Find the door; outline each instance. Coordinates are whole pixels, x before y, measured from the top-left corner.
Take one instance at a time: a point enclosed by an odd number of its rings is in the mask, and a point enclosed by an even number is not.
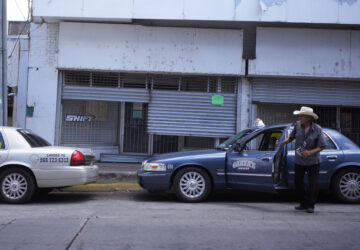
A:
[[[147,121],[147,115],[148,105],[144,103],[125,103],[125,113],[124,136],[124,153],[131,153],[148,154],[148,144]]]
[[[269,129],[259,133],[244,143],[241,152],[237,152],[233,150],[228,153],[227,168],[227,178],[229,186],[233,188],[255,191],[274,192],[272,173],[273,162],[273,158],[276,152],[279,140],[282,135],[282,129]]]
[[[5,138],[4,138],[2,129],[0,129],[0,164],[1,164],[7,160],[8,152],[8,146],[6,144]]]

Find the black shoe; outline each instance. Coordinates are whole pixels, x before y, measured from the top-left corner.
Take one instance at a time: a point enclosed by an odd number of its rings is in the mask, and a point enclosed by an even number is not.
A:
[[[300,205],[298,206],[293,207],[296,209],[294,210],[306,210],[306,208],[304,206]]]
[[[312,208],[307,208],[306,211],[308,213],[314,213],[314,209]]]

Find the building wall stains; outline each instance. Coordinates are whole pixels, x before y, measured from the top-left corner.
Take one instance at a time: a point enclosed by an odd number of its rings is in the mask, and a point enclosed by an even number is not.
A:
[[[346,3],[350,5],[351,5],[357,2],[357,0],[332,0],[341,4],[345,4]]]
[[[288,0],[259,0],[261,9],[263,10],[261,11],[267,11],[268,9],[269,8],[275,5],[281,5],[287,1]]]
[[[235,0],[235,8],[238,7],[238,6],[241,2],[241,0]]]

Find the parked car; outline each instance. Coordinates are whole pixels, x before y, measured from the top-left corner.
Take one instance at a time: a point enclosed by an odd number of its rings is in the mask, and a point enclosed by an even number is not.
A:
[[[23,203],[29,201],[36,192],[47,192],[54,188],[71,186],[90,183],[96,180],[98,173],[98,168],[94,163],[94,153],[89,149],[66,147],[51,146],[46,140],[28,130],[9,127],[0,127],[0,198],[7,203]]]
[[[151,191],[160,191],[173,190],[179,199],[186,202],[197,202],[205,200],[212,191],[227,189],[244,190],[277,193],[277,187],[274,183],[277,175],[273,172],[278,168],[274,167],[274,157],[282,140],[288,136],[293,128],[290,124],[285,124],[256,129],[248,129],[232,137],[214,149],[163,154],[152,157],[143,162],[142,167],[138,172],[138,182],[145,189]],[[321,152],[322,162],[320,166],[319,187],[323,190],[330,190],[339,200],[350,203],[356,203],[360,201],[360,150],[358,146],[342,134],[334,130],[324,128],[323,132],[327,143],[327,148]],[[287,159],[288,189],[294,189],[294,143],[286,145]]]

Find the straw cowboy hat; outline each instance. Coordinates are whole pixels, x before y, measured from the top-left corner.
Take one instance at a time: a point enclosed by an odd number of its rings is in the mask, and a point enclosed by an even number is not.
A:
[[[318,119],[319,118],[317,114],[314,113],[312,108],[308,107],[302,106],[300,110],[296,110],[292,113],[295,115],[304,115],[311,116],[315,119]]]

